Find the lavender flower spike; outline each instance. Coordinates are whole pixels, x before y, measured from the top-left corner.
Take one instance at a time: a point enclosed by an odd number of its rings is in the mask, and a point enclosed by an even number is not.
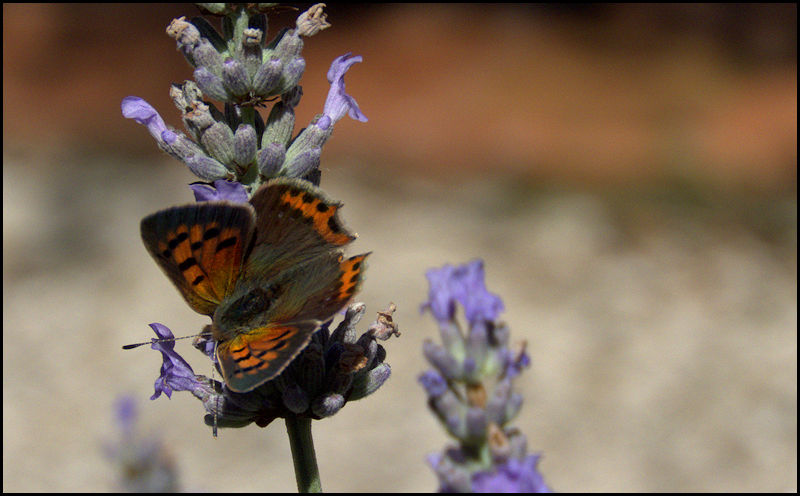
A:
[[[440,492],[550,492],[537,468],[539,455],[526,455],[527,440],[519,430],[507,424],[520,412],[522,396],[513,390],[513,382],[531,362],[523,345],[513,352],[508,346],[508,328],[498,320],[504,304],[500,298],[486,290],[482,260],[475,260],[460,266],[447,265],[426,272],[430,285],[428,300],[421,309],[429,309],[439,324],[444,346],[428,341],[424,345],[424,353],[433,368],[420,375],[419,382],[426,390],[429,407],[458,444],[427,458],[439,478]],[[464,330],[456,319],[456,304],[463,307],[468,326]]]

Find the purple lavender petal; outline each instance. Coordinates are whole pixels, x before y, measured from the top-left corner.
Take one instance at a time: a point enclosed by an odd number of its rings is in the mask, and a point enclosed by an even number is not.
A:
[[[194,183],[188,186],[194,191],[196,202],[213,201],[230,201],[236,203],[248,203],[248,197],[245,189],[240,183],[223,180],[217,180],[213,182],[213,187],[205,183]]]
[[[356,56],[352,57],[350,52],[335,59],[332,63],[327,75],[328,80],[331,85],[324,107],[323,113],[329,117],[334,124],[347,114],[352,118],[365,123],[368,119],[360,110],[357,103],[354,98],[346,93],[345,89],[344,76],[352,65],[363,60],[361,56]]]
[[[161,352],[163,360],[160,375],[155,382],[155,393],[150,397],[152,401],[157,398],[163,393],[170,397],[173,391],[192,391],[202,386],[197,380],[191,367],[174,349],[175,344],[172,333],[165,325],[158,323],[154,323],[149,325],[160,339],[168,339],[164,341],[153,341],[151,348]]]
[[[134,119],[138,123],[147,126],[149,132],[159,142],[166,139],[162,134],[168,130],[163,120],[156,110],[147,102],[142,98],[134,96],[124,97],[121,104],[122,115],[126,118]],[[170,138],[169,133],[166,138]]]

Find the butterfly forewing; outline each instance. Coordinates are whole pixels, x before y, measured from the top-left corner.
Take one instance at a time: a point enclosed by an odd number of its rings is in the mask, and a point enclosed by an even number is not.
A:
[[[355,235],[347,230],[337,215],[341,205],[326,198],[322,191],[305,181],[283,178],[273,180],[254,194],[250,202],[258,213],[255,245],[253,254],[248,261],[245,270],[254,275],[272,277],[299,264],[343,246],[355,239]]]
[[[206,202],[162,210],[143,219],[141,225],[142,238],[147,249],[194,310],[203,314],[212,315],[217,306],[232,292],[253,237],[255,221],[254,211],[250,205],[224,202]]]

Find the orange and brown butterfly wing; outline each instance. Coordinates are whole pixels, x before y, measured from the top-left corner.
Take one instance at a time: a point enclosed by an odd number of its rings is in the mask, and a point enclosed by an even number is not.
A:
[[[319,328],[320,321],[305,321],[289,324],[272,324],[237,335],[231,339],[219,342],[217,346],[217,356],[225,382],[231,390],[238,392],[247,392],[275,377],[306,347],[315,331]]]
[[[346,305],[360,288],[363,278],[363,273],[366,267],[365,260],[370,253],[357,255],[344,260],[340,253],[334,257],[321,257],[306,265],[298,268],[298,272],[304,274],[308,279],[306,297],[301,299],[302,304],[298,310],[290,315],[280,314],[280,305],[276,306],[277,320],[290,320],[317,319],[325,322]]]
[[[245,270],[259,277],[273,277],[299,264],[341,248],[355,239],[356,235],[348,231],[337,215],[342,204],[329,200],[320,189],[305,181],[287,178],[279,178],[271,181],[257,191],[250,201],[257,213],[256,237],[252,254],[249,258]]]
[[[255,213],[250,205],[225,202],[205,202],[163,210],[144,218],[141,223],[141,235],[147,249],[164,272],[180,291],[192,309],[202,314],[212,315],[219,304],[233,291],[252,240],[255,226]]]

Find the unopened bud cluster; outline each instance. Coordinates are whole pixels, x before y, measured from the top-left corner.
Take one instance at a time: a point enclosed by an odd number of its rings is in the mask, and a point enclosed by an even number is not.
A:
[[[122,106],[123,114],[147,126],[160,148],[185,164],[197,176],[205,181],[226,180],[240,182],[251,194],[266,180],[278,176],[299,177],[319,185],[319,166],[322,147],[332,134],[334,124],[346,114],[357,120],[366,121],[353,98],[345,93],[343,77],[351,65],[362,60],[347,54],[334,60],[328,75],[331,88],[324,108],[299,135],[295,135],[295,109],[303,94],[299,83],[305,69],[305,61],[301,54],[304,36],[311,36],[330,26],[323,11],[324,4],[316,4],[298,17],[294,28],[281,30],[271,41],[267,42],[267,16],[262,10],[271,6],[263,4],[200,4],[208,11],[222,16],[222,34],[203,18],[198,16],[187,21],[184,17],[173,20],[166,32],[176,40],[178,48],[194,68],[193,79],[172,86],[170,96],[181,114],[186,133],[167,127],[159,114],[143,98],[125,97]],[[274,101],[266,120],[259,113],[258,108]],[[217,107],[207,99],[223,102],[223,109]]]

